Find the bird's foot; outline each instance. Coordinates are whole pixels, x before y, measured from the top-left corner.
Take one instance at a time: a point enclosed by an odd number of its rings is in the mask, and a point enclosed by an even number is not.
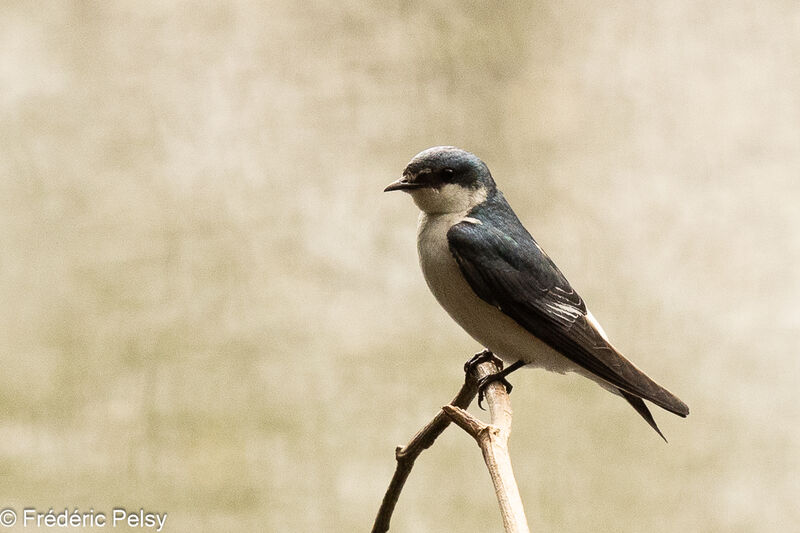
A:
[[[485,389],[488,384],[497,381],[501,382],[506,388],[506,392],[510,393],[513,387],[505,378],[507,372],[503,371],[503,362],[498,358],[488,349],[484,349],[483,351],[476,354],[464,364],[464,370],[467,376],[468,376],[478,364],[488,361],[494,362],[502,371],[485,376],[477,381],[478,392],[478,404],[480,408],[485,410],[482,405],[483,400],[485,396]]]
[[[491,382],[499,382],[505,386],[506,393],[510,394],[513,388],[506,378],[506,373],[502,371],[485,376],[478,380],[477,387],[478,385],[478,405],[480,409],[485,410],[482,405],[482,402],[485,396],[485,389]]]
[[[467,375],[472,372],[473,368],[479,364],[486,361],[492,361],[501,368],[503,367],[502,361],[498,358],[488,349],[484,349],[483,351],[476,354],[467,361],[464,365],[464,371]]]

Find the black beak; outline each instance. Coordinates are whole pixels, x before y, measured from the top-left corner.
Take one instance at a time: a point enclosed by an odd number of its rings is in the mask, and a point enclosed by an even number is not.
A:
[[[427,186],[423,183],[409,181],[405,176],[389,184],[384,190],[384,192],[387,192],[399,190],[405,190],[418,189]]]

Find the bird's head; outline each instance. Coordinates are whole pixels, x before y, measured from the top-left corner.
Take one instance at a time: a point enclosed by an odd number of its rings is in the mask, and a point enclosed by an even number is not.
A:
[[[496,187],[487,165],[472,153],[450,146],[439,146],[422,151],[413,158],[406,167],[401,178],[385,188],[384,192],[400,190],[410,193],[418,208],[427,213],[455,213],[466,212],[484,201]]]

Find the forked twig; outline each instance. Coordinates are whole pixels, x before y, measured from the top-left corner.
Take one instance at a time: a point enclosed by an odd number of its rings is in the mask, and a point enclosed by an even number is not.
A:
[[[480,447],[494,486],[506,533],[529,533],[523,505],[513,471],[508,448],[508,439],[511,431],[512,413],[510,399],[504,386],[498,382],[492,382],[485,390],[490,416],[490,424],[485,424],[463,409],[450,405],[443,407],[443,411],[458,425],[474,438]],[[478,379],[498,371],[488,369],[485,364],[480,364],[477,368]]]
[[[492,360],[486,360],[471,367],[472,371],[467,373],[464,385],[450,404],[446,406],[403,447],[398,445],[395,452],[397,463],[396,469],[384,497],[372,529],[372,533],[383,533],[389,531],[391,517],[402,490],[417,457],[434,443],[436,439],[448,426],[453,421],[474,437],[480,446],[494,485],[506,531],[516,533],[528,533],[528,529],[518,489],[514,478],[507,446],[512,416],[509,396],[501,383],[492,382],[487,385],[485,392],[490,414],[491,425],[487,425],[472,416],[465,410],[477,394],[477,383],[479,379],[498,372],[501,368]]]

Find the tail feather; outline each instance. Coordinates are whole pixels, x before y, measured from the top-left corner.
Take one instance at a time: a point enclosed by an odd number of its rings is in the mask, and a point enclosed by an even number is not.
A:
[[[666,443],[668,441],[658,427],[650,411],[642,399],[627,392],[620,389],[620,393],[628,402],[661,437]]]

